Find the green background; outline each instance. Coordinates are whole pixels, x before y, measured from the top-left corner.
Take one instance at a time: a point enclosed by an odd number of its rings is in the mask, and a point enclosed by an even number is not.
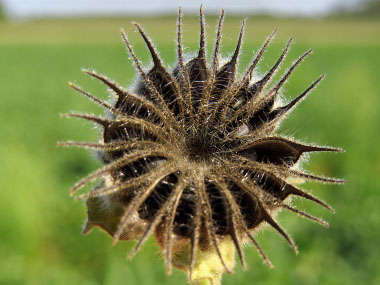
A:
[[[135,242],[121,242],[114,247],[109,236],[97,229],[85,236],[81,236],[81,227],[86,215],[84,204],[69,197],[68,189],[79,179],[100,166],[94,156],[86,150],[59,148],[55,145],[57,141],[72,140],[98,140],[98,132],[92,124],[75,119],[60,119],[58,114],[73,111],[102,114],[102,110],[70,89],[66,83],[72,80],[101,98],[107,98],[106,88],[83,74],[80,68],[92,68],[111,77],[124,86],[131,86],[136,74],[120,39],[119,28],[125,27],[136,49],[137,54],[148,66],[149,54],[130,23],[132,19],[116,19],[49,20],[26,22],[0,22],[0,284],[181,284],[186,282],[185,274],[176,270],[171,277],[167,276],[160,252],[153,239],[149,240],[132,261],[126,261],[126,255]],[[380,22],[376,20],[277,20],[252,17],[247,23],[241,66],[242,71],[267,36],[277,27],[279,32],[259,68],[262,73],[272,65],[291,35],[296,41],[287,58],[280,74],[305,50],[313,47],[314,53],[295,72],[282,94],[285,101],[295,97],[323,72],[328,76],[313,93],[293,113],[282,126],[281,131],[303,141],[345,148],[346,153],[312,155],[308,163],[304,163],[306,169],[321,175],[345,178],[349,182],[343,186],[308,183],[303,186],[336,208],[336,215],[306,201],[294,201],[299,208],[326,219],[331,227],[326,229],[289,213],[281,213],[277,218],[297,242],[300,252],[296,257],[287,244],[275,231],[268,229],[259,233],[256,237],[276,268],[270,270],[265,266],[252,246],[247,246],[245,250],[249,269],[245,272],[238,263],[234,275],[224,275],[223,284],[380,284],[379,238],[380,234],[379,180],[380,166],[380,112]],[[176,21],[174,17],[137,18],[152,38],[168,66],[174,66],[174,43]],[[241,18],[228,16],[225,22],[222,54],[227,57],[233,51]],[[198,27],[196,17],[184,18],[184,42],[188,52],[194,52],[198,44]],[[208,17],[209,51],[212,47],[216,17]]]

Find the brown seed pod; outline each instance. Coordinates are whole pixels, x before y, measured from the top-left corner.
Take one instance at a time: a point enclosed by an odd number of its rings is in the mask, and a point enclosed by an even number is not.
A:
[[[84,72],[104,83],[116,97],[115,103],[104,102],[70,83],[73,88],[105,108],[110,114],[107,119],[83,114],[69,114],[65,116],[81,118],[92,121],[102,127],[102,137],[99,143],[79,142],[67,142],[60,145],[84,147],[97,150],[105,166],[81,180],[73,187],[72,194],[93,180],[101,180],[100,185],[90,192],[79,196],[87,201],[88,217],[85,233],[96,224],[112,235],[115,242],[119,240],[138,239],[138,243],[129,256],[134,255],[153,232],[164,252],[169,273],[172,265],[172,256],[186,245],[190,248],[190,278],[199,252],[213,248],[227,272],[231,272],[220,250],[220,243],[227,238],[232,241],[244,266],[243,240],[253,242],[266,264],[272,266],[253,236],[254,231],[262,224],[268,224],[281,234],[297,252],[296,246],[291,238],[273,218],[277,210],[286,209],[327,227],[327,222],[292,207],[286,202],[288,197],[297,196],[310,200],[332,211],[330,206],[291,183],[296,179],[330,183],[344,183],[344,180],[317,176],[303,172],[295,167],[305,152],[341,152],[341,149],[304,144],[273,133],[281,122],[295,107],[323,79],[323,74],[297,97],[283,106],[275,107],[277,95],[296,67],[310,54],[311,49],[300,56],[272,88],[267,87],[289,50],[292,40],[290,39],[273,67],[259,81],[252,81],[255,69],[276,32],[269,36],[241,78],[237,78],[237,69],[245,22],[243,21],[236,48],[230,60],[223,65],[219,65],[219,53],[224,12],[220,16],[211,63],[206,62],[204,15],[200,11],[200,47],[196,57],[188,61],[184,61],[182,43],[182,14],[179,10],[177,38],[177,65],[172,72],[164,66],[153,45],[141,27],[135,23],[152,56],[153,66],[148,72],[143,69],[125,33],[120,32],[140,76],[136,89],[129,92],[106,77],[89,70]]]

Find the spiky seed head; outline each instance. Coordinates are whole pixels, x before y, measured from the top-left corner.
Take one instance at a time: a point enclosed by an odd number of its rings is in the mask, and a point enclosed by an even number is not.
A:
[[[81,180],[71,190],[72,194],[91,181],[100,180],[99,185],[90,192],[77,196],[87,201],[88,219],[83,232],[87,232],[96,224],[113,236],[114,241],[135,239],[139,242],[130,254],[131,258],[153,232],[163,250],[169,273],[173,257],[188,252],[187,270],[191,278],[195,267],[202,262],[201,258],[210,252],[219,259],[225,271],[231,272],[229,257],[223,248],[227,242],[235,247],[243,266],[245,265],[242,243],[246,241],[252,242],[266,263],[272,265],[256,241],[253,234],[262,224],[268,224],[284,237],[296,252],[296,246],[292,239],[276,221],[274,215],[278,210],[286,209],[327,227],[326,222],[290,206],[287,197],[294,196],[305,198],[333,211],[327,204],[291,183],[296,179],[343,184],[344,180],[311,175],[294,167],[306,152],[340,152],[340,149],[304,144],[274,133],[281,122],[294,108],[323,79],[323,75],[287,104],[275,108],[278,94],[294,70],[312,51],[305,51],[272,87],[266,88],[290,49],[291,38],[273,67],[258,81],[252,79],[256,67],[276,33],[270,35],[239,80],[237,70],[245,23],[243,20],[235,51],[230,60],[223,65],[219,65],[219,53],[224,12],[220,16],[217,28],[215,45],[210,65],[206,60],[205,22],[201,7],[200,20],[200,46],[196,58],[184,61],[182,42],[182,15],[180,9],[177,26],[177,66],[171,71],[165,67],[155,48],[141,26],[134,23],[152,55],[153,67],[147,71],[143,69],[124,31],[120,32],[139,74],[139,81],[134,90],[128,91],[103,75],[87,70],[83,71],[104,83],[116,99],[113,103],[104,102],[70,82],[70,86],[106,109],[111,115],[105,118],[82,114],[66,115],[90,120],[102,128],[101,142],[67,142],[60,145],[82,147],[97,150],[105,166]]]

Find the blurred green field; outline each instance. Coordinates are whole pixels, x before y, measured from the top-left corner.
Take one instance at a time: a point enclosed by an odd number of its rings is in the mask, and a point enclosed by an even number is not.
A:
[[[113,247],[109,236],[95,228],[88,236],[81,236],[81,226],[86,216],[84,204],[69,197],[68,189],[80,178],[101,165],[86,150],[58,148],[54,143],[65,140],[97,140],[98,133],[91,124],[73,119],[59,119],[59,113],[74,111],[102,114],[102,110],[70,89],[66,83],[72,80],[102,98],[106,98],[106,88],[82,74],[80,67],[92,68],[111,77],[125,86],[132,84],[136,75],[119,35],[119,27],[125,27],[140,57],[147,65],[149,55],[141,40],[130,25],[131,19],[84,19],[80,20],[49,20],[29,22],[0,22],[0,195],[0,284],[184,284],[186,280],[183,272],[175,271],[171,277],[167,277],[160,253],[151,238],[131,262],[124,259],[134,243],[124,241]],[[297,200],[295,204],[317,216],[323,216],[331,225],[326,229],[288,213],[281,213],[278,218],[298,244],[300,253],[297,257],[282,238],[270,228],[258,234],[258,240],[276,267],[271,271],[264,265],[253,247],[245,248],[249,270],[244,271],[238,263],[234,275],[224,275],[223,284],[380,284],[380,209],[379,205],[380,141],[379,125],[380,117],[380,21],[335,21],[250,19],[247,26],[241,66],[242,70],[273,28],[279,28],[279,34],[259,68],[264,72],[276,60],[289,36],[293,36],[296,42],[283,66],[287,66],[306,49],[313,48],[314,53],[294,74],[283,93],[285,101],[295,97],[322,73],[327,73],[327,78],[287,120],[282,128],[283,132],[307,142],[343,147],[347,153],[313,155],[305,168],[322,175],[346,178],[349,182],[344,186],[336,186],[308,183],[304,186],[336,208],[335,215],[307,202]],[[174,62],[175,19],[171,17],[137,19],[151,36],[167,64],[172,66]],[[238,17],[226,18],[222,53],[227,56],[233,51],[240,21]],[[198,21],[193,17],[185,18],[184,41],[190,53],[198,45]],[[215,17],[209,17],[208,22],[209,46],[211,50],[216,21]]]

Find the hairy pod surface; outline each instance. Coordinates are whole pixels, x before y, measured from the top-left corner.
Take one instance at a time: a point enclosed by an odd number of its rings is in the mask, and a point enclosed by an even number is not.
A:
[[[137,239],[137,244],[130,256],[134,255],[152,233],[162,249],[170,272],[173,256],[185,248],[189,253],[189,271],[190,279],[197,262],[197,256],[212,249],[226,271],[231,272],[220,244],[227,240],[232,242],[244,267],[243,242],[252,242],[267,265],[272,265],[254,238],[254,232],[260,225],[268,224],[281,234],[297,252],[296,246],[292,239],[276,221],[273,215],[281,209],[290,211],[326,226],[326,222],[290,206],[287,197],[296,196],[310,200],[332,211],[329,205],[291,183],[297,179],[331,183],[344,183],[344,180],[322,177],[303,172],[295,166],[306,152],[341,152],[341,149],[305,144],[275,133],[280,123],[322,79],[323,75],[287,104],[277,107],[276,102],[279,92],[294,70],[312,51],[307,51],[296,60],[277,82],[270,82],[287,54],[293,39],[290,39],[272,68],[258,80],[253,80],[253,75],[263,55],[276,33],[270,35],[243,74],[238,76],[237,71],[245,24],[243,20],[235,51],[226,64],[219,64],[219,53],[224,12],[220,16],[217,27],[215,44],[210,63],[206,59],[206,48],[204,15],[200,10],[200,45],[196,58],[184,60],[182,42],[182,14],[179,10],[177,29],[177,63],[174,70],[167,70],[150,40],[139,25],[135,24],[152,56],[153,67],[147,71],[143,69],[125,33],[121,31],[123,40],[139,74],[138,84],[134,90],[128,91],[105,76],[89,70],[83,71],[105,84],[116,99],[111,103],[100,100],[70,82],[70,86],[106,109],[109,115],[105,118],[82,114],[69,114],[65,116],[83,118],[101,126],[102,136],[99,142],[65,142],[60,145],[84,147],[98,151],[105,166],[80,181],[73,187],[72,194],[90,182],[98,180],[98,186],[90,192],[77,196],[86,200],[89,216],[83,232],[87,232],[94,226],[99,226],[113,236],[114,241]]]

